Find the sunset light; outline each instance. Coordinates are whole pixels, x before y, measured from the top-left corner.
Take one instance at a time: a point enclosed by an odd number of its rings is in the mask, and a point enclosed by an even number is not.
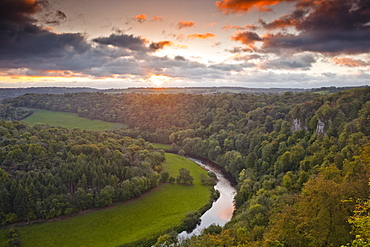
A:
[[[161,75],[153,75],[150,77],[150,81],[154,83],[156,86],[160,86],[171,79],[173,78],[167,76]]]
[[[370,246],[370,0],[113,0],[0,0],[0,246],[52,247],[73,246],[107,247],[122,246],[167,246],[182,247],[225,246],[285,246],[289,247]]]
[[[153,84],[171,87],[212,86],[307,88],[327,86],[358,86],[370,84],[369,64],[370,42],[370,2],[366,0],[212,0],[194,2],[174,0],[138,1],[97,1],[18,0],[6,1],[0,0],[0,9],[5,11],[0,23],[4,27],[0,31],[0,83],[1,87],[31,85],[46,86],[57,81],[60,86],[87,86],[85,82],[92,81],[91,86],[100,88],[121,87],[146,87]],[[155,74],[146,80],[148,74]]]

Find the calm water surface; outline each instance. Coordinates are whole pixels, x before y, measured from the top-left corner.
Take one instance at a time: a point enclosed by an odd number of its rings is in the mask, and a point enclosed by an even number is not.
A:
[[[234,187],[230,183],[223,175],[221,172],[197,159],[188,158],[205,168],[206,170],[214,172],[216,174],[218,181],[214,188],[220,192],[220,196],[218,200],[214,202],[211,208],[203,214],[201,218],[201,222],[190,234],[185,231],[180,233],[178,237],[180,240],[188,238],[194,235],[199,235],[203,229],[208,227],[213,224],[223,226],[230,221],[235,208],[234,207],[233,201],[236,191]]]

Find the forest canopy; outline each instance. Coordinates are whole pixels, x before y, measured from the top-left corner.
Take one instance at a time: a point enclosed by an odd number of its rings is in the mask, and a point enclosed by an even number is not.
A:
[[[0,146],[0,225],[22,221],[28,221],[36,219],[48,219],[63,215],[69,215],[85,209],[106,206],[118,201],[123,201],[140,195],[145,191],[158,185],[159,181],[159,175],[164,159],[164,153],[155,150],[142,139],[135,140],[129,137],[118,136],[113,133],[106,133],[94,131],[87,131],[78,129],[70,130],[39,124],[31,127],[21,122],[0,121],[0,131],[1,135]]]

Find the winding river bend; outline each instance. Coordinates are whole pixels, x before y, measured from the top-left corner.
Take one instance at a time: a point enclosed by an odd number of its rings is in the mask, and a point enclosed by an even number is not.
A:
[[[213,224],[223,226],[230,221],[235,208],[234,207],[233,201],[236,191],[235,189],[219,170],[208,165],[197,159],[189,158],[191,160],[203,167],[207,170],[215,173],[217,177],[218,181],[214,188],[220,192],[220,197],[213,203],[211,208],[203,214],[201,218],[201,222],[190,234],[185,231],[180,233],[177,237],[181,240],[188,238],[194,235],[200,235],[201,231],[206,228]]]

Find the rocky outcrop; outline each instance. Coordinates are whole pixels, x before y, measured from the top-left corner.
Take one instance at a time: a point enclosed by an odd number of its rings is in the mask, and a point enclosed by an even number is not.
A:
[[[293,122],[291,127],[291,131],[294,133],[296,131],[302,130],[302,125],[300,119],[293,119]]]
[[[317,124],[316,133],[319,134],[324,135],[326,134],[324,129],[325,127],[325,123],[319,119]]]

